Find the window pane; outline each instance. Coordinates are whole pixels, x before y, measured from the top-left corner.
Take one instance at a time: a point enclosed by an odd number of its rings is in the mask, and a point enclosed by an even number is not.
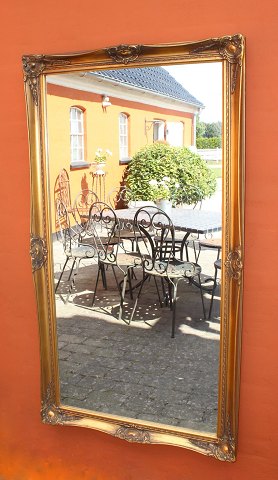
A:
[[[71,124],[71,134],[73,134],[73,135],[78,133],[78,126],[76,122],[74,121],[72,121]]]
[[[155,122],[153,125],[153,141],[160,141],[165,139],[165,122],[163,121],[155,121]]]
[[[125,114],[121,113],[119,116],[119,139],[120,155],[120,159],[123,159],[128,158],[129,151],[128,140],[128,116]]]
[[[84,161],[84,130],[83,121],[84,115],[82,110],[75,107],[70,108],[70,121],[71,143],[71,162]]]
[[[73,149],[77,147],[78,143],[77,136],[72,136],[71,139],[71,145]]]
[[[78,159],[79,161],[83,161],[83,151],[84,150],[80,149],[78,151]]]
[[[82,134],[83,132],[83,126],[82,122],[78,122],[77,126],[78,130],[78,133]]]
[[[71,154],[71,161],[73,162],[77,161],[77,151],[76,149],[72,149]]]

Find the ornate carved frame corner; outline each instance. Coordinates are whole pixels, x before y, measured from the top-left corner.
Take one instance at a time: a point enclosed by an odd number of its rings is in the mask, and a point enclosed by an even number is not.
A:
[[[234,461],[236,457],[238,420],[239,379],[243,259],[244,255],[243,231],[244,221],[244,189],[245,139],[244,135],[245,101],[245,40],[241,34],[192,42],[156,45],[122,45],[88,52],[60,55],[26,55],[22,58],[27,110],[31,175],[31,243],[30,248],[38,308],[41,348],[41,381],[42,401],[41,414],[43,422],[53,425],[80,425],[99,430],[130,442],[170,444],[190,449],[223,461]],[[224,156],[223,211],[222,274],[221,331],[218,426],[216,435],[206,435],[164,425],[86,411],[62,405],[60,401],[56,335],[51,239],[48,191],[47,152],[45,141],[47,128],[45,99],[46,75],[58,73],[127,67],[134,67],[201,62],[222,61],[223,69],[223,101],[224,111],[223,120]]]

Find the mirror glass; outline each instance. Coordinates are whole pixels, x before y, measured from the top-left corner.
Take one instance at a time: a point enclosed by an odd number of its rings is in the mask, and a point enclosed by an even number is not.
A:
[[[50,210],[59,366],[60,394],[62,404],[98,412],[217,434],[221,286],[222,208],[222,62],[208,62],[184,65],[77,72],[47,75],[46,104]],[[157,207],[164,220],[145,227],[145,236],[160,255],[152,269],[143,268],[141,263],[152,256],[144,242],[142,230],[136,226],[136,213],[142,207],[153,213]],[[168,237],[161,235],[165,222],[169,222]],[[111,260],[113,254],[122,260]],[[103,258],[96,251],[106,252]]]

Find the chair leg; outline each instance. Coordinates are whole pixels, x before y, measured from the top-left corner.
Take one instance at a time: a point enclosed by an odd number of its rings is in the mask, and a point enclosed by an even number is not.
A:
[[[93,307],[95,300],[96,293],[97,289],[97,285],[98,285],[99,278],[101,267],[101,265],[99,265],[98,268],[97,276],[95,286],[92,302],[92,307]]]
[[[195,260],[196,263],[198,263],[199,258],[201,251],[201,247],[199,242],[198,246],[198,254],[196,248],[195,241],[193,241],[193,245]]]
[[[140,286],[136,299],[134,303],[133,309],[129,320],[129,324],[130,324],[133,318],[138,302],[143,286],[148,277],[149,276],[143,273],[143,278],[141,282]]]
[[[74,267],[76,263],[76,258],[73,262],[70,272],[68,279],[68,281],[70,281]]]
[[[211,297],[210,306],[208,319],[212,318],[211,317],[213,303],[214,297],[215,292],[217,284],[217,269],[215,268],[214,282],[212,291],[211,293]]]
[[[165,305],[168,306],[168,299],[165,289],[164,280],[162,276],[161,278],[161,284],[162,288],[163,300]]]
[[[173,306],[173,300],[172,289],[172,285],[170,281],[168,279],[168,292],[169,302],[170,310],[172,310]]]
[[[106,291],[107,289],[107,282],[106,277],[105,266],[104,264],[100,264],[100,271],[101,273],[103,286]],[[108,270],[108,266],[107,264],[107,268]]]
[[[198,275],[199,286],[200,290],[202,305],[204,317],[204,320],[206,320],[206,314],[204,302],[203,292],[203,288],[202,287],[200,275]]]
[[[176,313],[176,307],[177,289],[177,284],[175,283],[173,283],[173,291],[172,308],[172,329],[171,338],[174,338],[175,336],[175,331]]]
[[[71,294],[73,286],[74,286],[75,281],[75,277],[77,276],[79,268],[80,260],[81,259],[75,259],[76,264],[76,268],[71,281],[68,293],[66,300],[66,303],[68,303],[69,298]]]
[[[57,284],[55,288],[55,293],[57,292],[60,282],[66,266],[69,259],[69,257],[67,257],[63,267],[57,283]]]
[[[119,320],[122,320],[123,307],[125,294],[127,281],[127,274],[125,274],[124,277],[123,281],[123,285],[121,293],[120,307],[119,312]]]
[[[160,306],[162,309],[163,305],[163,302],[162,302],[158,286],[157,280],[155,276],[154,275],[154,280],[156,288],[159,301]]]
[[[112,270],[117,286],[118,289],[121,294],[121,291],[117,276],[116,275],[115,268],[113,264],[112,266]]]
[[[133,300],[133,296],[132,287],[131,279],[132,277],[130,269],[128,267],[127,272],[128,278],[129,288],[129,292],[131,300]]]
[[[188,244],[188,235],[186,235],[182,241],[181,244],[180,256],[180,260],[182,261],[184,260],[184,256],[183,254],[185,248],[186,257],[186,261],[189,261]]]

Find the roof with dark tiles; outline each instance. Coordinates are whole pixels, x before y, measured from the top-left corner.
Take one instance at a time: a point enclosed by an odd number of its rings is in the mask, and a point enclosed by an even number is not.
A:
[[[168,73],[168,71],[161,67],[145,67],[143,68],[133,68],[90,72],[92,75],[116,81],[118,83],[132,86],[156,93],[188,103],[198,107],[203,107],[204,105],[186,90],[180,83],[176,81],[174,77]]]

